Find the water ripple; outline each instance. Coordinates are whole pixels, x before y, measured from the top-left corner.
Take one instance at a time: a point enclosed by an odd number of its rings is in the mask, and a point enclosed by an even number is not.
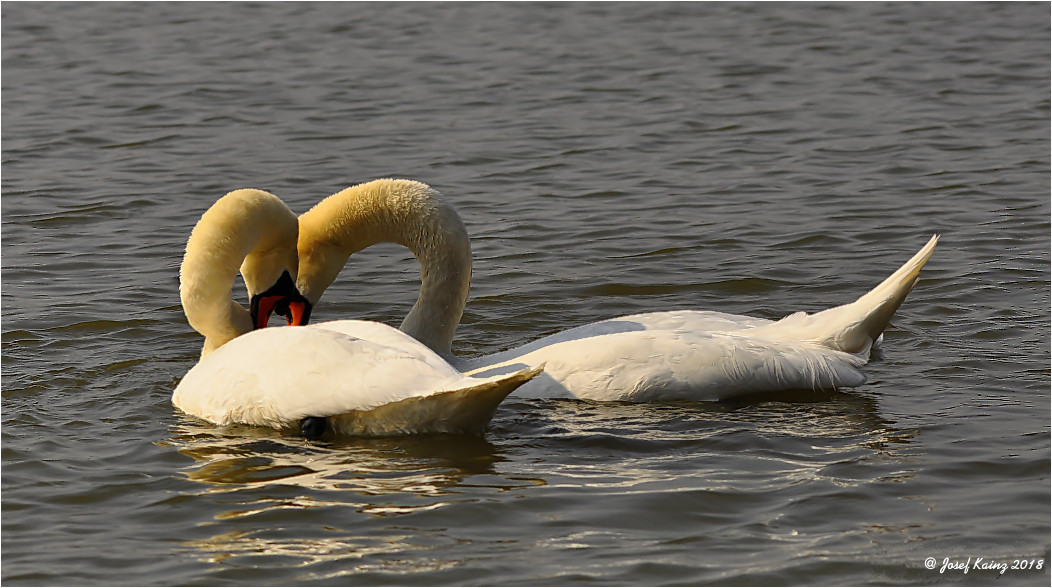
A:
[[[358,4],[4,3],[3,288],[3,583],[13,585],[88,584],[877,584],[977,583],[1048,584],[1049,361],[1049,20],[1043,5],[1022,3],[910,4]],[[272,190],[299,213],[347,185],[387,175],[417,178],[438,187],[465,218],[475,254],[472,291],[454,350],[468,356],[505,349],[580,324],[634,312],[698,308],[773,318],[848,302],[874,286],[935,232],[943,234],[938,251],[866,369],[869,383],[848,393],[801,392],[724,404],[658,403],[643,406],[511,399],[501,406],[485,439],[453,436],[313,443],[273,430],[207,427],[171,407],[170,392],[200,354],[201,339],[186,323],[177,296],[179,259],[194,221],[219,195],[242,186]],[[393,244],[356,254],[315,312],[319,319],[354,316],[398,324],[415,300],[420,266]],[[923,569],[925,557],[1046,558],[1044,571],[950,577]]]

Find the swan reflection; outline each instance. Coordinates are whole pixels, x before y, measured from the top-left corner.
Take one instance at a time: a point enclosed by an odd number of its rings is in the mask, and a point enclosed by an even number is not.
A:
[[[197,462],[186,474],[189,479],[206,484],[205,493],[270,486],[275,484],[292,485],[311,490],[351,492],[368,496],[407,494],[422,496],[437,496],[462,483],[466,477],[487,475],[488,480],[508,482],[498,485],[501,489],[543,483],[539,480],[516,480],[494,476],[494,464],[504,461],[496,447],[484,438],[472,435],[425,435],[382,438],[344,438],[330,442],[310,442],[296,436],[258,427],[234,426],[220,428],[184,418],[174,428],[170,441],[179,451]]]
[[[456,558],[434,557],[433,548],[443,542],[455,547],[458,540],[446,537],[440,528],[421,533],[406,530],[402,523],[384,523],[385,518],[427,514],[440,517],[443,509],[485,500],[484,496],[544,484],[543,478],[501,475],[494,466],[507,460],[493,443],[474,435],[438,435],[383,438],[345,438],[335,442],[313,442],[265,428],[238,426],[219,428],[182,416],[167,442],[195,462],[184,474],[198,485],[188,493],[206,507],[212,507],[212,524],[221,532],[185,543],[210,562],[227,566],[287,566],[291,557],[297,566],[336,566],[330,571],[305,570],[299,581],[372,571],[414,571],[443,569],[457,564]]]
[[[510,402],[504,407],[518,418],[494,422],[493,439],[531,437],[530,444],[548,447],[549,459],[541,463],[519,460],[513,465],[519,475],[542,477],[549,486],[603,488],[630,488],[641,493],[656,488],[698,491],[762,492],[803,481],[826,480],[837,486],[854,486],[883,481],[900,481],[914,476],[910,446],[917,431],[902,429],[880,414],[878,401],[871,397],[835,392],[802,391],[791,394],[780,393],[778,402],[759,396],[738,403],[593,403],[559,400],[525,402]]]
[[[312,442],[264,428],[238,427],[218,428],[187,418],[173,426],[169,443],[195,461],[184,473],[193,483],[187,493],[212,518],[201,526],[202,535],[185,543],[220,573],[295,567],[303,569],[296,582],[360,574],[378,582],[378,576],[462,566],[465,544],[478,543],[474,550],[516,553],[550,549],[607,548],[613,539],[604,530],[610,516],[627,516],[647,527],[689,517],[703,525],[727,525],[728,514],[753,509],[757,514],[746,527],[725,529],[733,537],[762,531],[789,541],[803,540],[793,534],[822,512],[820,503],[797,503],[800,488],[822,488],[828,496],[879,497],[889,483],[914,477],[911,448],[914,434],[882,416],[876,398],[851,394],[802,392],[789,402],[754,399],[733,404],[692,403],[597,403],[567,400],[510,400],[486,438],[447,435]],[[595,532],[562,536],[566,520],[588,525]],[[612,505],[628,514],[611,515],[605,507],[582,508],[581,504]],[[903,532],[872,528],[867,533]],[[524,526],[511,535],[508,526]]]
[[[286,567],[290,560],[296,562],[295,567],[304,568],[303,573],[295,578],[295,583],[363,573],[395,573],[440,571],[458,566],[461,562],[456,560],[422,556],[420,552],[426,552],[430,546],[421,544],[408,533],[393,534],[378,538],[330,537],[307,538],[291,537],[260,537],[243,531],[235,531],[200,540],[188,542],[190,546],[206,554],[209,562],[237,569],[243,567]],[[274,563],[260,565],[261,560]]]

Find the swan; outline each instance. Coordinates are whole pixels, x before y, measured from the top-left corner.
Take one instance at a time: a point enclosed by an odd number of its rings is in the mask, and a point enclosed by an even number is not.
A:
[[[272,312],[288,315],[290,322],[305,323],[306,300],[296,292],[293,280],[298,271],[298,219],[278,197],[260,190],[244,189],[227,193],[205,212],[191,233],[180,270],[180,298],[189,324],[206,338],[199,362],[179,381],[171,400],[181,411],[217,425],[244,424],[298,430],[305,437],[318,438],[328,434],[375,436],[412,433],[481,432],[490,421],[499,403],[514,389],[540,373],[541,368],[526,368],[488,377],[467,377],[423,344],[393,328],[377,324],[370,339],[357,338],[337,321],[317,325],[264,329]],[[251,300],[248,311],[229,296],[239,267]]]
[[[353,186],[327,198],[299,217],[297,292],[307,300],[306,314],[298,318],[285,314],[291,322],[305,321],[352,254],[378,242],[393,242],[409,248],[421,264],[422,278],[419,297],[399,328],[427,346],[465,373],[476,376],[493,376],[544,362],[544,373],[518,389],[517,395],[528,397],[565,397],[603,401],[704,400],[719,401],[754,393],[809,389],[834,389],[861,385],[866,379],[859,368],[868,362],[870,351],[880,340],[889,320],[918,280],[918,274],[933,253],[938,234],[884,282],[854,302],[811,315],[799,311],[778,321],[707,311],[669,311],[624,316],[566,330],[512,350],[472,359],[454,358],[450,346],[467,299],[471,272],[471,251],[466,230],[457,212],[426,184],[409,180],[384,179]]]

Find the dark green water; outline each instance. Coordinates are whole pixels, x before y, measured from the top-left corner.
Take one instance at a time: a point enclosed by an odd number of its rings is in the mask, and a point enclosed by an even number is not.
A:
[[[172,4],[4,3],[2,7],[2,371],[2,579],[5,585],[363,585],[967,584],[1048,585],[1050,558],[1050,36],[1048,4],[1034,4]],[[272,190],[299,213],[348,184],[389,176],[419,179],[440,189],[465,218],[475,256],[472,294],[453,350],[462,356],[497,351],[576,325],[627,313],[695,307],[772,318],[848,302],[883,279],[937,231],[943,240],[856,390],[719,404],[685,403],[635,405],[508,399],[484,438],[436,437],[315,443],[252,428],[215,429],[181,415],[169,402],[175,383],[195,362],[202,342],[180,312],[176,275],[186,237],[201,213],[221,195],[240,186]],[[358,317],[397,324],[415,299],[419,269],[407,251],[385,245],[356,256],[315,313],[315,320]],[[979,559],[1042,569],[940,570],[943,563]]]

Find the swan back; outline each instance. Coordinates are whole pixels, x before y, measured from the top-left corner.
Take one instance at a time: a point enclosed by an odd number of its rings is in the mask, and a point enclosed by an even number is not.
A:
[[[228,193],[205,212],[191,233],[180,269],[180,296],[184,312],[191,326],[206,338],[202,357],[234,338],[253,329],[250,313],[232,298],[231,293],[237,272],[242,273],[250,297],[277,282],[284,271],[295,277],[298,266],[296,244],[298,225],[296,217],[280,199],[270,193],[253,189],[241,189]]]

